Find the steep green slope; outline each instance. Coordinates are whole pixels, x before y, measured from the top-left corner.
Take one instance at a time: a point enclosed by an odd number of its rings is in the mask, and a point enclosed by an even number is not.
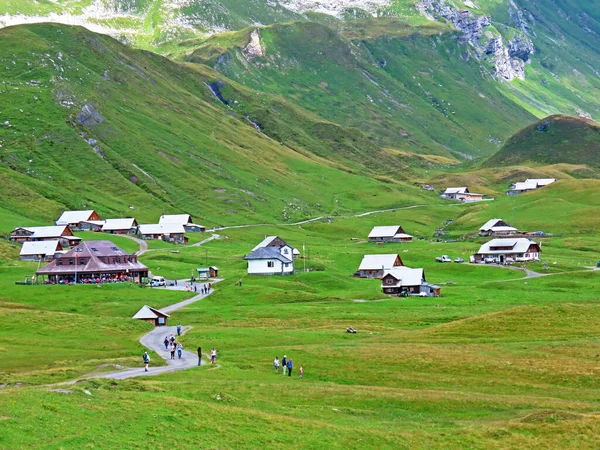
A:
[[[217,100],[207,85],[210,80],[206,73],[181,66],[153,54],[129,49],[113,39],[78,28],[47,24],[6,28],[0,32],[0,72],[4,81],[0,92],[2,124],[0,128],[1,193],[6,211],[41,221],[54,220],[61,209],[89,207],[111,216],[135,214],[142,222],[154,220],[164,211],[187,211],[209,225],[264,220],[291,220],[358,209],[395,205],[419,197],[420,193],[412,188],[374,181],[366,175],[351,175],[349,167],[314,156],[309,147],[290,148],[260,132],[243,116],[237,116]],[[356,151],[351,138],[342,129],[335,140],[336,150],[342,153]],[[317,126],[310,114],[295,111],[304,122],[287,125],[288,134],[295,134],[293,130]],[[281,111],[287,111],[285,102],[279,105]],[[364,166],[356,166],[356,172],[364,172]],[[303,144],[317,145],[308,138]],[[282,134],[286,124],[279,123]]]
[[[486,166],[513,165],[529,162],[541,164],[558,164],[562,163],[587,165],[600,169],[600,124],[584,118],[559,115],[554,115],[546,118],[525,128],[516,134],[505,144],[503,148],[486,162]]]
[[[316,23],[292,23],[214,36],[199,46],[188,59],[194,62],[209,63],[226,76],[255,89],[268,93],[277,93],[328,120],[359,129],[367,138],[380,145],[420,153],[468,157],[489,154],[497,149],[497,143],[507,137],[521,124],[532,120],[533,116],[499,93],[495,82],[486,78],[477,64],[472,65],[463,61],[456,46],[457,35],[446,26],[427,26],[415,28],[393,19],[371,19],[346,25],[337,30]]]

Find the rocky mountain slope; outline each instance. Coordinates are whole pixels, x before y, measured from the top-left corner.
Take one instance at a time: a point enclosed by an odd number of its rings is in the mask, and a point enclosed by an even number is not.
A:
[[[493,2],[480,0],[246,0],[69,0],[52,2],[0,0],[0,26],[46,21],[83,25],[94,31],[110,34],[133,45],[162,53],[177,53],[182,49],[177,45],[185,40],[202,38],[215,33],[238,30],[251,26],[261,26],[292,21],[315,22],[334,27],[347,22],[375,17],[396,17],[411,25],[448,24],[460,32],[452,51],[498,81],[503,94],[540,118],[550,114],[563,113],[600,119],[600,107],[597,100],[600,96],[600,9],[594,0],[498,0]]]
[[[515,165],[525,163],[548,164],[584,164],[597,169],[600,168],[600,124],[585,118],[560,115],[555,115],[543,119],[536,123],[525,128],[514,135],[501,150],[487,161],[486,166],[498,166]]]

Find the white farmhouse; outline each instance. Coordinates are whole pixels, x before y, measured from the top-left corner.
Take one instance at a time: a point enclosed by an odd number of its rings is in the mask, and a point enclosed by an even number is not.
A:
[[[243,257],[248,261],[248,274],[267,275],[287,275],[295,273],[294,264],[294,259],[299,252],[277,236],[268,236],[248,254]]]

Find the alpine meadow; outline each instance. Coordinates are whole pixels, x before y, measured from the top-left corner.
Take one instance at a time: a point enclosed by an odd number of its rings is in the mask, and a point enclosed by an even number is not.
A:
[[[596,449],[600,447],[600,153],[600,1],[587,0],[0,0],[0,449],[156,448],[249,449]]]

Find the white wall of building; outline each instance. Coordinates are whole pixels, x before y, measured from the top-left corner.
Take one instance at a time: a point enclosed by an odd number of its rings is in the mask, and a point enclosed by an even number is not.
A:
[[[294,272],[294,266],[293,262],[285,264],[280,261],[276,259],[267,259],[263,260],[248,260],[248,274],[286,274]]]

